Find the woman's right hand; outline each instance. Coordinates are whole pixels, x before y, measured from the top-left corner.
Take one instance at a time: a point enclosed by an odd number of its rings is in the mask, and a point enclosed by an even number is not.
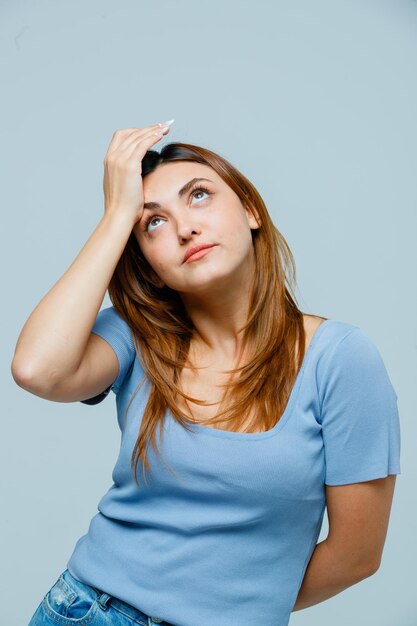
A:
[[[170,125],[158,124],[143,129],[139,128],[116,130],[113,136],[104,160],[104,172],[103,187],[105,199],[105,215],[122,214],[132,220],[133,225],[142,218],[144,204],[142,178],[142,160],[147,150],[169,132]]]

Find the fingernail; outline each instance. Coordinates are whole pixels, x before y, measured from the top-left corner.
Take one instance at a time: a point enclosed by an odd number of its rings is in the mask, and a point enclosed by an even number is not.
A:
[[[175,120],[173,119],[168,121],[160,123],[159,122],[159,126],[162,127],[167,126],[171,126],[172,124]]]

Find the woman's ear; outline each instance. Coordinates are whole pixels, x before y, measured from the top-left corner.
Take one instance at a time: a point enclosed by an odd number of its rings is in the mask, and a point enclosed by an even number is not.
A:
[[[262,223],[258,213],[255,209],[250,206],[249,202],[245,200],[243,202],[249,224],[251,229],[259,229],[259,228]]]

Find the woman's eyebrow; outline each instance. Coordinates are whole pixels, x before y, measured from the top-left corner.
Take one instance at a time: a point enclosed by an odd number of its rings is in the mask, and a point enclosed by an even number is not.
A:
[[[203,181],[214,182],[209,179],[200,177],[196,177],[187,182],[178,192],[178,197],[181,198],[197,181]],[[143,204],[145,211],[146,209],[150,210],[157,209],[161,208],[161,205],[157,202],[147,202]]]

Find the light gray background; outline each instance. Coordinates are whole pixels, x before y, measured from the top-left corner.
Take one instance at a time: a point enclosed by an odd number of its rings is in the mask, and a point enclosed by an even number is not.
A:
[[[109,487],[120,444],[114,394],[98,406],[49,402],[20,389],[11,378],[10,366],[19,332],[31,311],[71,264],[103,214],[103,159],[116,128],[143,127],[175,117],[172,131],[156,147],[173,140],[196,143],[217,151],[235,164],[257,186],[275,222],[288,241],[297,262],[299,306],[305,311],[359,325],[377,343],[398,396],[402,431],[402,474],[398,476],[389,530],[380,570],[372,577],[325,602],[292,614],[290,626],[416,626],[417,620],[416,574],[416,470],[415,461],[416,303],[417,3],[409,0],[230,1],[96,2],[37,0],[0,3],[1,97],[2,313],[1,543],[0,622],[9,626],[26,625],[47,590],[63,570],[78,538],[86,532],[99,500]],[[319,541],[327,536],[327,517]],[[102,306],[111,305],[107,295]]]

